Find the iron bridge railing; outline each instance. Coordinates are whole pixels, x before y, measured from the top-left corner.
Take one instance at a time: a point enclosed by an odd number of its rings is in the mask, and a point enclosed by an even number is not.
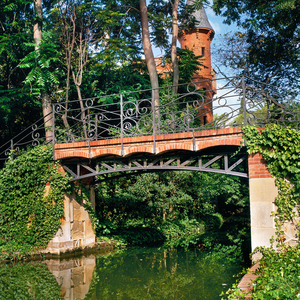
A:
[[[271,123],[279,124],[299,129],[300,119],[300,103],[299,95],[295,95],[290,91],[282,89],[245,77],[234,77],[230,78],[223,78],[208,82],[196,82],[178,85],[178,94],[172,95],[172,86],[163,87],[159,89],[159,100],[155,98],[154,90],[143,90],[73,101],[52,103],[53,114],[40,119],[5,144],[0,147],[0,160],[6,160],[9,156],[13,156],[28,145],[32,146],[50,143],[70,143],[80,141],[89,141],[107,139],[120,138],[122,144],[125,137],[152,135],[155,144],[155,135],[182,132],[188,132],[211,129],[250,125],[264,126]],[[52,137],[45,142],[45,131],[44,124],[45,118],[52,121]],[[201,89],[202,85],[210,88]]]

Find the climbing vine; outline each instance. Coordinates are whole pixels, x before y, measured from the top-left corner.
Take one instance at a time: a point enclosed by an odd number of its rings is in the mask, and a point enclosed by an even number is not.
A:
[[[277,206],[277,211],[274,213],[277,231],[277,242],[283,242],[283,235],[282,226],[285,221],[291,221],[298,215],[296,210],[299,205],[300,193],[300,132],[294,129],[288,127],[286,128],[276,124],[273,124],[263,129],[252,126],[248,126],[244,128],[244,135],[247,141],[248,154],[260,152],[267,163],[271,175],[276,178],[275,182],[278,189],[278,195],[276,198],[275,203]],[[300,222],[297,226],[299,232]]]
[[[279,125],[273,124],[263,128],[257,128],[253,126],[246,126],[244,129],[244,136],[247,142],[247,150],[249,154],[260,152],[267,163],[269,171],[275,179],[275,183],[278,190],[278,195],[274,201],[278,209],[274,212],[275,220],[276,230],[277,249],[261,247],[257,249],[262,255],[258,272],[259,277],[252,285],[251,299],[298,299],[300,296],[300,287],[299,283],[300,273],[299,265],[300,243],[295,248],[284,244],[285,238],[283,226],[286,221],[291,221],[295,223],[299,215],[300,175],[300,132],[294,129],[283,127]],[[248,295],[242,291],[235,285],[226,292],[227,299],[248,299]],[[298,242],[300,225],[298,221],[296,225],[298,233]]]
[[[68,183],[69,179],[67,175],[60,172],[58,163],[53,163],[52,158],[52,151],[51,147],[39,146],[25,152],[14,159],[10,159],[5,166],[0,172],[0,230],[1,234],[0,241],[0,256],[8,256],[12,253],[22,251],[26,252],[36,248],[45,248],[60,226],[60,219],[63,215],[63,201],[64,195],[69,185]]]

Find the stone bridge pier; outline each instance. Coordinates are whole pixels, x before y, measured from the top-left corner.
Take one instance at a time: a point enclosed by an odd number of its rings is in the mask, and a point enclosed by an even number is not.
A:
[[[49,242],[45,252],[58,255],[66,252],[75,250],[80,248],[83,249],[87,247],[92,247],[95,243],[95,234],[91,220],[88,211],[84,208],[85,200],[79,199],[81,200],[76,199],[75,193],[70,194],[72,195],[65,194],[64,199],[64,215],[61,219],[61,226],[51,241]],[[90,186],[90,200],[93,207],[95,210],[95,193],[94,188]]]
[[[275,197],[279,194],[275,185],[275,180],[268,171],[266,163],[260,154],[257,153],[248,157],[249,186],[251,233],[251,249],[252,251],[259,246],[271,247],[270,239],[275,236],[275,225],[274,218],[271,212],[276,210],[275,203]]]

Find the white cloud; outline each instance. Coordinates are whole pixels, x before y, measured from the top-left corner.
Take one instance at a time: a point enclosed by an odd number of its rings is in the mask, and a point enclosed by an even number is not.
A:
[[[222,33],[222,29],[221,28],[220,23],[212,22],[214,21],[209,20],[209,21],[213,28],[216,34],[220,34]]]

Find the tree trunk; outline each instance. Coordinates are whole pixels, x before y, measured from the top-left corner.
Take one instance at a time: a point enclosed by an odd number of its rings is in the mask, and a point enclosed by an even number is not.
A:
[[[44,124],[45,130],[46,141],[49,142],[53,140],[52,132],[53,120],[53,114],[50,96],[47,92],[42,90],[40,93],[42,104],[42,108],[44,120]],[[42,0],[34,0],[34,5],[36,21],[33,28],[33,35],[35,47],[35,50],[38,51],[42,38]]]
[[[141,23],[142,31],[142,39],[144,52],[151,83],[151,87],[154,91],[154,95],[155,105],[158,109],[159,105],[159,102],[158,77],[153,53],[151,45],[149,29],[148,22],[147,9],[146,0],[139,0],[140,6]]]
[[[172,93],[173,95],[177,94],[178,89],[179,75],[179,69],[177,53],[177,49],[178,29],[178,11],[179,1],[181,0],[175,0],[172,4],[172,36],[171,53],[171,57],[173,68],[173,82]]]

